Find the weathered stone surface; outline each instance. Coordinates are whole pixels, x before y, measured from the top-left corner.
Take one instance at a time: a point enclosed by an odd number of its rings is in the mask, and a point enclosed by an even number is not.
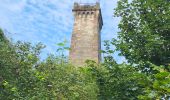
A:
[[[100,50],[101,48],[100,31],[102,27],[103,24],[102,19],[100,7],[98,3],[97,3],[94,5],[81,5],[77,3],[75,3],[74,6],[73,11],[75,19],[74,20],[74,25],[71,42],[71,48],[69,57],[70,61],[73,65],[80,66],[82,66],[87,59],[96,61],[98,63],[100,62],[101,58]]]

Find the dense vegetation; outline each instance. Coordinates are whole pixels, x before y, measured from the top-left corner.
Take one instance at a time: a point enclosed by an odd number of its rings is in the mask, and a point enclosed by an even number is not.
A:
[[[121,0],[118,2],[118,6],[116,9],[115,16],[120,17],[122,18],[119,27],[121,31],[117,34],[119,34],[119,40],[115,42],[114,42],[117,48],[117,49],[121,51],[121,55],[125,56],[130,63],[134,63],[138,64],[142,61],[145,62],[149,61],[159,66],[160,65],[167,65],[170,61],[170,9],[170,1],[168,0],[134,0],[130,3],[128,3],[128,0]]]
[[[139,100],[159,100],[163,99],[167,100],[170,99],[170,42],[169,38],[170,22],[170,2],[167,0],[134,0],[130,3],[126,0],[120,0],[116,9],[115,15],[122,18],[119,26],[120,30],[117,40],[113,39],[113,41],[105,41],[105,50],[101,53],[105,53],[104,62],[97,64],[93,61],[87,59],[85,67],[79,67],[73,66],[67,62],[67,58],[61,52],[60,55],[50,55],[43,61],[40,60],[40,56],[41,50],[46,47],[40,43],[34,46],[29,43],[18,42],[16,43],[12,43],[5,38],[1,29],[0,32],[0,100]],[[110,49],[110,45],[115,45],[120,52],[120,55],[124,55],[129,63],[117,64],[112,56],[115,50]],[[60,43],[61,48],[57,49],[57,53],[69,48],[64,47],[64,44]]]

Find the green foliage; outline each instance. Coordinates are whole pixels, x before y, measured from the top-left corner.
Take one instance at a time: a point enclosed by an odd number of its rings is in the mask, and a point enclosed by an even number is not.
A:
[[[86,62],[86,66],[80,67],[73,66],[67,62],[67,58],[64,54],[65,50],[70,50],[66,45],[66,41],[56,44],[60,47],[57,50],[57,55],[50,55],[43,61],[40,60],[39,55],[41,54],[41,50],[45,47],[43,44],[39,43],[33,46],[32,44],[19,41],[14,44],[7,40],[4,35],[2,30],[0,30],[0,100],[159,100],[164,99],[168,100],[170,97],[170,68],[169,64],[170,50],[170,42],[169,38],[170,28],[169,24],[170,2],[167,0],[134,0],[130,3],[126,0],[120,0],[116,9],[115,15],[122,18],[119,25],[120,31],[118,36],[119,40],[105,41],[104,45],[106,49],[101,51],[104,55],[104,62],[100,64],[95,63],[94,61],[88,60]],[[121,64],[117,64],[113,57],[115,51],[110,48],[111,44],[116,46],[117,50],[121,51],[120,55],[125,56],[131,65],[123,63]]]
[[[122,65],[113,65],[113,66],[108,68],[105,66],[107,68],[102,69],[104,70],[99,69],[98,72],[98,82],[99,86],[100,94],[99,100],[125,100],[123,99],[129,100],[133,100],[137,99],[138,95],[142,93],[142,90],[140,86],[139,82],[144,80],[146,78],[143,75],[143,74],[138,73],[135,69],[130,66],[129,66],[125,64],[120,64]]]
[[[21,97],[23,97],[27,98],[30,94],[35,92],[33,89],[34,86],[35,88],[38,83],[34,83],[38,80],[34,77],[35,70],[33,70],[36,65],[36,63],[37,65],[39,60],[38,56],[40,53],[40,49],[44,47],[40,44],[39,44],[34,47],[29,43],[25,43],[19,42],[14,45],[12,44],[8,41],[1,41],[0,46],[1,44],[0,53],[1,54],[0,57],[0,80],[0,99],[4,100],[15,99],[25,99]]]
[[[76,100],[97,100],[98,88],[96,84],[96,78],[92,76],[91,72],[90,72],[89,68],[77,68],[68,64],[63,62],[62,65],[60,61],[60,56],[57,56],[51,55],[44,61],[40,61],[39,56],[41,52],[41,49],[45,47],[45,46],[40,43],[34,46],[33,46],[29,43],[18,42],[15,44],[11,44],[10,42],[0,41],[1,48],[0,49],[0,100],[55,100],[69,100],[67,99]]]
[[[46,61],[40,65],[37,69],[41,75],[45,75],[43,76],[44,80],[44,88],[46,88],[47,92],[45,93],[49,94],[45,96],[48,98],[51,99],[54,98],[52,99],[66,100],[64,99],[78,100],[83,99],[81,100],[86,100],[90,99],[95,100],[97,96],[98,89],[96,83],[95,78],[93,78],[91,73],[88,70],[88,68],[77,68],[68,64],[64,64],[62,65],[57,63],[58,59],[53,56],[49,57],[48,57]]]
[[[58,57],[57,57],[59,61],[59,62],[62,66],[63,64],[68,62],[67,56],[64,55],[64,54],[66,50],[70,50],[70,48],[66,46],[67,44],[67,40],[64,41],[60,43],[57,43],[57,46],[60,48],[57,49]]]
[[[107,41],[105,45],[107,49],[103,52],[106,53],[105,59],[103,64],[99,65],[92,61],[87,61],[87,65],[84,67],[78,67],[72,66],[65,62],[61,64],[60,60],[62,56],[58,56],[50,55],[45,61],[40,61],[39,56],[41,49],[45,47],[40,43],[34,46],[29,43],[24,43],[19,41],[15,44],[9,46],[9,44],[2,45],[4,50],[0,50],[0,53],[2,53],[0,61],[1,67],[0,71],[4,74],[1,74],[1,80],[0,87],[1,85],[0,94],[0,99],[5,100],[11,99],[30,100],[51,100],[49,99],[65,100],[69,99],[74,100],[93,100],[100,99],[98,100],[109,99],[123,99],[127,98],[131,99],[135,99],[140,90],[138,86],[138,82],[137,81],[141,79],[141,75],[133,68],[125,64],[118,65],[114,60],[112,56],[111,56],[114,51],[110,50],[109,44]],[[62,44],[61,48],[65,46]]]
[[[159,99],[163,98],[167,100],[170,98],[170,72],[167,71],[165,67],[166,66],[157,66],[152,64],[153,68],[158,71],[157,74],[152,74],[147,77],[149,78],[148,82],[146,82],[142,84],[144,87],[144,94],[139,96],[139,99],[142,100],[147,100],[145,99],[152,100],[161,100]]]
[[[114,51],[110,48],[110,42],[106,40],[104,46],[106,47],[104,52],[103,50],[103,52],[105,56],[104,58],[104,62],[100,65],[96,67],[95,64],[91,64],[88,66],[94,66],[92,71],[94,75],[97,79],[97,83],[99,88],[99,94],[98,99],[101,100],[136,100],[138,97],[138,95],[142,94],[142,89],[140,83],[146,79],[144,74],[140,73],[133,67],[124,63],[122,64],[117,64],[112,55],[113,55]]]
[[[167,0],[134,0],[130,3],[128,3],[128,0],[122,0],[118,1],[118,6],[116,9],[115,16],[120,17],[121,17],[121,21],[119,25],[120,31],[118,35],[119,40],[113,40],[113,44],[117,46],[117,50],[121,51],[121,55],[125,56],[127,60],[131,63],[135,63],[137,64],[141,61],[145,61],[143,62],[149,61],[154,64],[159,65],[167,65],[170,61],[170,23],[169,25],[170,21],[169,13],[170,15],[170,10],[169,5],[170,7],[170,2]]]
[[[141,94],[139,94],[138,99],[143,100],[159,100],[164,99],[168,100],[170,97],[169,89],[170,84],[169,77],[170,67],[169,69],[170,57],[170,23],[170,16],[169,18],[170,10],[170,2],[167,0],[134,0],[130,3],[126,0],[120,0],[116,9],[115,10],[115,16],[120,17],[121,17],[121,21],[119,24],[120,31],[118,35],[119,40],[113,39],[112,44],[116,46],[117,50],[121,52],[120,55],[121,55],[125,56],[129,63],[135,66],[137,66],[136,69],[140,72],[145,73],[146,77],[144,81],[138,81],[140,85],[142,90]]]

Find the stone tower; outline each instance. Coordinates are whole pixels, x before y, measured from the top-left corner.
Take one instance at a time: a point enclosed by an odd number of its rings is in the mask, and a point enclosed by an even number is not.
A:
[[[69,56],[70,61],[73,65],[80,66],[84,64],[87,59],[89,60],[93,60],[99,63],[101,59],[101,52],[100,54],[101,46],[100,32],[103,24],[101,12],[100,5],[99,3],[91,4],[84,4],[74,3],[74,7],[72,11],[73,11],[74,15],[74,25],[71,42],[71,48]]]

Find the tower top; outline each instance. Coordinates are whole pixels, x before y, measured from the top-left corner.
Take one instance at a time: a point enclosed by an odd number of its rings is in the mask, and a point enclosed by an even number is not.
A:
[[[83,11],[90,10],[100,10],[100,3],[99,2],[93,3],[78,3],[76,2],[74,3],[74,7],[73,11],[82,11],[85,10]]]
[[[74,5],[74,7],[72,11],[74,12],[75,16],[78,15],[85,15],[83,14],[88,15],[91,11],[91,15],[93,13],[95,13],[99,16],[98,17],[100,28],[101,30],[103,23],[103,21],[101,12],[100,3],[99,2],[93,3],[79,3],[75,2]]]

